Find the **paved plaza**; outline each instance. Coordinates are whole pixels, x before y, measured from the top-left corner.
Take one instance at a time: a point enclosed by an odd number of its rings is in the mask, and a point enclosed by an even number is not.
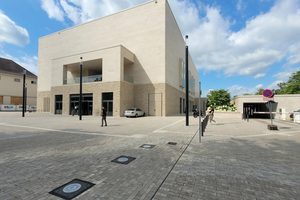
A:
[[[62,199],[48,193],[76,178],[96,184],[74,199],[88,200],[99,199],[103,200],[110,199],[154,199],[158,200],[183,199],[300,199],[300,125],[279,121],[273,121],[279,127],[279,131],[270,131],[266,129],[271,120],[259,119],[252,119],[248,122],[240,119],[217,119],[218,124],[208,125],[200,144],[198,134],[198,120],[190,116],[190,126],[185,126],[185,116],[163,117],[117,118],[108,117],[108,127],[101,127],[101,117],[84,116],[82,121],[78,121],[78,116],[55,116],[50,114],[32,113],[27,113],[25,118],[21,118],[21,113],[0,113],[0,200],[31,199],[43,200]],[[121,164],[111,161],[121,156],[127,156],[135,158],[131,163]],[[141,148],[144,144],[156,145],[152,148]],[[168,144],[170,142],[176,143],[176,145]]]

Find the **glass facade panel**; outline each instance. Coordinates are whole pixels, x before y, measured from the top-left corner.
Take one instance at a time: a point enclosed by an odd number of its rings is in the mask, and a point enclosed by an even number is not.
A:
[[[82,115],[92,115],[93,113],[93,94],[82,94]],[[71,95],[70,96],[70,107],[69,114],[75,115],[79,114],[79,94],[73,94]]]

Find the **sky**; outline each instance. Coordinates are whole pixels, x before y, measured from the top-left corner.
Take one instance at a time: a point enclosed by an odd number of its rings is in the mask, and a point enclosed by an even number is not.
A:
[[[188,44],[190,53],[200,76],[202,96],[206,96],[211,90],[225,89],[229,91],[232,97],[236,95],[255,94],[260,88],[267,89],[277,89],[280,82],[286,82],[290,76],[300,68],[300,0],[168,0],[183,36],[188,35],[189,39]],[[38,39],[46,35],[102,17],[150,1],[148,0],[1,0],[0,9],[0,57],[10,59],[16,62],[33,73],[38,74]]]

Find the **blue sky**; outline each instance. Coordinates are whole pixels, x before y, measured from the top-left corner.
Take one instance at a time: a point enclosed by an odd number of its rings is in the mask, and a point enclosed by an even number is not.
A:
[[[187,0],[168,0],[183,35],[189,35],[189,49],[199,73],[204,96],[211,90],[228,89],[232,96],[247,93],[253,94],[260,88],[276,89],[279,82],[287,81],[291,74],[299,69],[300,65],[300,0]],[[0,9],[0,56],[13,60],[37,75],[38,69],[38,38],[91,20],[99,18],[148,1],[149,0],[1,0]]]

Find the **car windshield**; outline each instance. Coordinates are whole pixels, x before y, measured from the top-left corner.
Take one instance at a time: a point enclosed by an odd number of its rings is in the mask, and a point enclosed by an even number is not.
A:
[[[130,109],[127,110],[129,111],[135,111],[135,109],[134,108],[130,108]]]

